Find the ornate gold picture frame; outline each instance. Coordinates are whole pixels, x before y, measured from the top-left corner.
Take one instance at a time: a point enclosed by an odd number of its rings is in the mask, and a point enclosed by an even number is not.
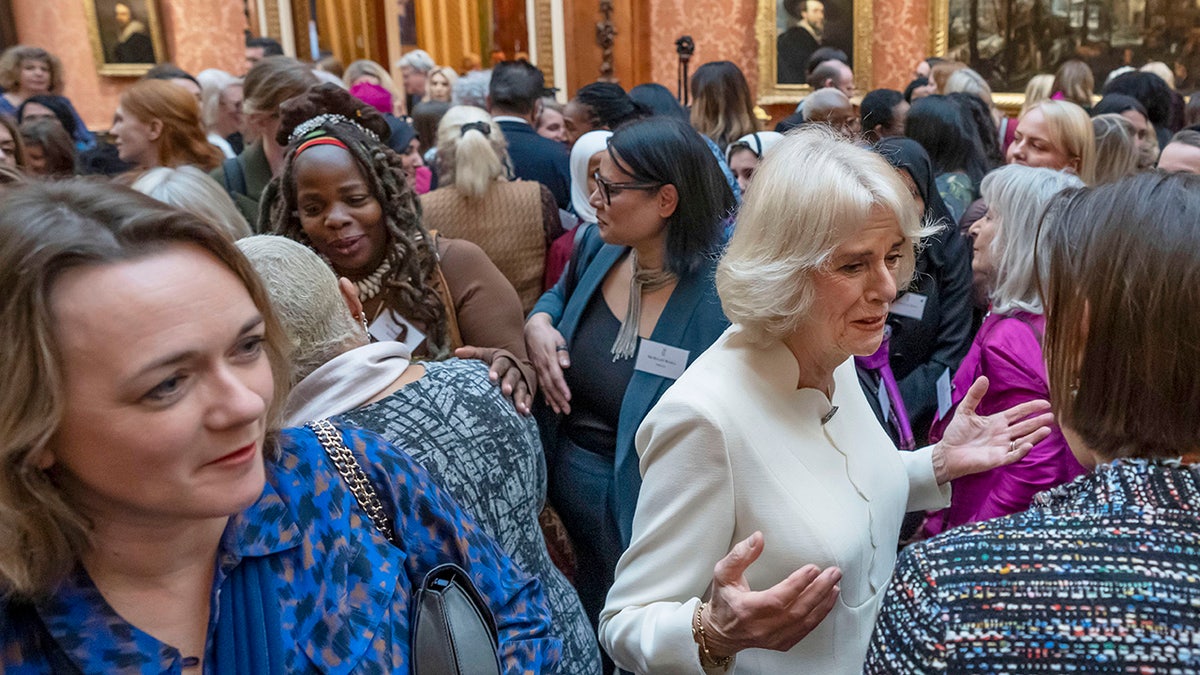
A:
[[[855,75],[856,89],[866,92],[871,88],[872,70],[871,36],[873,28],[872,0],[758,0],[756,27],[759,73],[758,103],[762,105],[795,102],[811,91],[810,87],[802,82],[802,73],[811,51],[820,45],[840,48],[850,56]]]
[[[91,41],[99,75],[108,76],[141,76],[154,66],[166,60],[161,21],[158,14],[155,0],[83,0],[87,16],[89,37]]]
[[[983,3],[978,0],[930,0],[931,53],[967,63],[991,84],[996,105],[1010,111],[1020,108],[1024,101],[1023,87],[1035,73],[1054,74],[1060,64],[1069,59],[1081,59],[1092,68],[1098,92],[1110,70],[1160,59],[1173,69],[1179,87],[1186,88],[1188,77],[1200,80],[1200,8],[1168,0],[1033,0],[1026,2]]]

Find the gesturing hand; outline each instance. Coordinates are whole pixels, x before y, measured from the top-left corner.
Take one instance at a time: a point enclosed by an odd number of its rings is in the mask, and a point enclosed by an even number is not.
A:
[[[764,549],[764,539],[761,532],[756,532],[740,542],[715,566],[710,600],[701,616],[709,650],[715,657],[731,656],[744,649],[757,648],[785,651],[791,648],[817,626],[833,608],[840,590],[837,585],[843,576],[838,568],[832,567],[821,570],[814,565],[805,565],[774,586],[763,591],[750,590],[744,575],[747,568],[758,559]]]
[[[527,320],[524,330],[527,352],[537,373],[539,387],[546,401],[556,413],[569,414],[571,394],[566,384],[562,370],[570,366],[569,354],[564,350],[566,342],[562,335],[551,323],[549,315],[542,313],[535,313]]]
[[[1023,403],[993,415],[982,416],[977,414],[976,408],[987,391],[988,381],[986,377],[980,377],[974,382],[961,402],[942,439],[934,449],[933,462],[938,482],[944,483],[960,477],[1013,463],[1024,457],[1034,445],[1047,437],[1051,432],[1049,425],[1054,421],[1049,402],[1040,399]]]

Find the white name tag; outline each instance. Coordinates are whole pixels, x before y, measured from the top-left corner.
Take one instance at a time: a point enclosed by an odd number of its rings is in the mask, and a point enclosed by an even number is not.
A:
[[[936,382],[937,404],[937,419],[944,419],[952,405],[952,390],[950,374],[950,370],[946,368]]]
[[[917,320],[922,319],[927,300],[927,296],[917,293],[909,292],[898,298],[893,302],[890,309],[890,313],[900,316]]]
[[[685,371],[690,351],[655,342],[647,339],[642,339],[639,348],[634,369],[640,371],[674,380]]]
[[[393,341],[403,333],[405,337],[403,343],[411,352],[416,350],[425,340],[425,334],[402,317],[390,310],[385,309],[370,325],[368,331],[376,341]]]

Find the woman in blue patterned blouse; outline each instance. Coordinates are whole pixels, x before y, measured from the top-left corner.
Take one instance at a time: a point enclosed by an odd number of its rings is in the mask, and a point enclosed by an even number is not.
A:
[[[871,674],[966,673],[1200,673],[1200,517],[1200,466],[1184,466],[1179,458],[1200,450],[1200,312],[1200,176],[1150,173],[1100,187],[1068,190],[1053,199],[1042,217],[1038,257],[1046,319],[1044,343],[1052,402],[1060,428],[1077,460],[1094,471],[1037,496],[1029,511],[960,527],[908,549],[902,555],[877,622],[864,672]]]
[[[415,588],[433,566],[452,561],[466,570],[496,617],[501,662],[506,673],[551,672],[560,656],[539,582],[524,575],[409,457],[367,432],[341,430],[394,520],[396,545],[375,529],[309,429],[277,431],[278,407],[288,389],[283,336],[252,267],[214,226],[125,189],[73,181],[17,188],[0,200],[0,365],[8,374],[0,400],[0,653],[5,672],[238,673],[402,673],[410,671],[410,607]]]

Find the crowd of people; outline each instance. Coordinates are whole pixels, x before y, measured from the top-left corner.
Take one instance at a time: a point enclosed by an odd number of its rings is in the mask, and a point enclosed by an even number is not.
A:
[[[692,76],[690,109],[659,84],[588,83],[561,105],[536,66],[520,58],[459,71],[414,50],[400,61],[400,85],[374,61],[301,63],[265,38],[246,41],[246,73],[190,72],[162,63],[123,92],[106,134],[90,133],[63,92],[63,64],[40,47],[13,46],[0,59],[0,364],[13,375],[0,397],[0,671],[13,673],[143,671],[195,673],[406,672],[422,668],[429,641],[413,632],[430,578],[449,565],[459,570],[495,638],[496,673],[772,673],[1133,672],[1200,673],[1200,519],[1200,424],[1200,101],[1180,95],[1161,63],[1111,75],[1097,96],[1088,65],[1076,60],[1031,80],[1019,116],[998,108],[986,81],[963,63],[923,59],[906,89],[857,92],[845,53],[816,48],[802,76],[812,90],[773,131],[764,129],[745,75],[730,61],[703,63]]]

